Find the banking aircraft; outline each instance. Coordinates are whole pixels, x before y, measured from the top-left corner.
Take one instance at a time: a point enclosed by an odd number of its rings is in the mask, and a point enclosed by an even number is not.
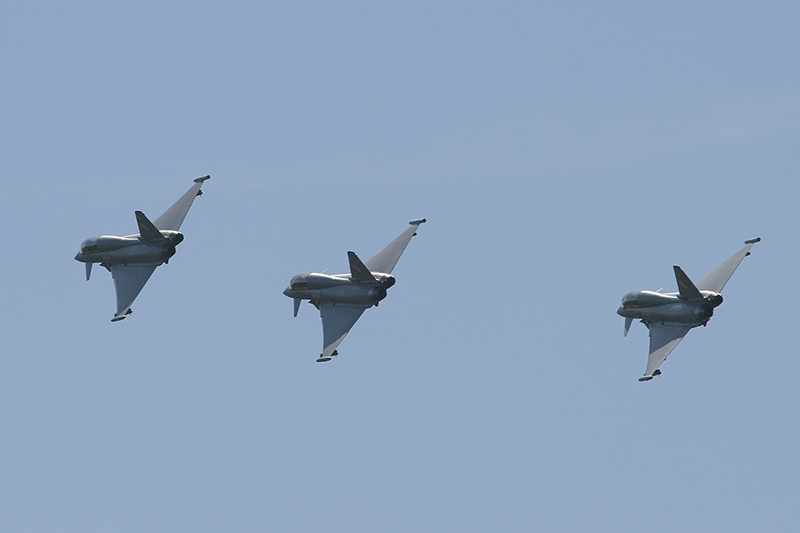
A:
[[[201,186],[211,176],[207,176],[194,179],[194,185],[173,205],[152,223],[141,211],[134,211],[139,228],[139,233],[127,236],[104,235],[87,239],[82,243],[80,252],[75,256],[76,260],[85,263],[87,282],[90,278],[93,263],[98,263],[111,272],[116,289],[117,310],[111,322],[119,321],[131,314],[131,305],[158,266],[169,261],[176,251],[176,246],[183,241],[183,235],[179,230],[196,196],[202,195]]]
[[[713,314],[713,310],[723,302],[721,291],[745,256],[749,255],[751,247],[762,239],[756,238],[745,241],[745,246],[719,267],[695,284],[688,277],[678,265],[673,266],[679,291],[675,293],[663,293],[644,290],[627,293],[622,300],[622,305],[616,312],[625,318],[624,335],[627,336],[632,321],[637,318],[648,327],[650,339],[650,353],[645,374],[638,381],[648,381],[662,373],[658,368],[676,346],[692,328],[706,325]]]
[[[362,262],[354,252],[348,251],[351,273],[332,275],[321,273],[300,274],[293,277],[290,284],[283,293],[294,300],[294,316],[296,317],[302,300],[308,300],[320,311],[323,328],[323,351],[316,362],[326,362],[339,353],[335,350],[366,309],[376,305],[386,297],[388,288],[395,284],[395,278],[390,274],[421,223],[426,223],[426,218],[410,221],[411,226],[381,251],[366,262]]]

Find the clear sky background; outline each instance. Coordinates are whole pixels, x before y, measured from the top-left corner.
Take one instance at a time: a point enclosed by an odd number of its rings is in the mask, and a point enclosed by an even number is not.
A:
[[[796,531],[800,528],[797,364],[800,165],[800,5],[796,2],[560,2],[279,2],[127,3],[30,1],[0,5],[0,135],[3,280],[0,296],[0,530],[12,532],[207,531],[735,531]],[[347,270],[346,250],[368,259],[419,217],[428,217],[394,271],[397,282],[379,308],[366,311],[329,364],[314,363],[323,343],[319,314],[305,303],[296,319],[282,291],[297,272]],[[693,330],[662,366],[663,376],[640,384],[647,360],[647,329],[636,322],[627,338],[616,310],[624,293],[640,289],[675,291],[673,263],[697,281],[758,235],[763,238],[730,281],[710,326]],[[111,275],[96,267],[88,284],[74,256],[85,237],[135,233],[137,208],[154,219],[205,174],[212,174],[182,227],[186,238],[169,264],[158,268],[125,321],[111,324],[115,306]]]

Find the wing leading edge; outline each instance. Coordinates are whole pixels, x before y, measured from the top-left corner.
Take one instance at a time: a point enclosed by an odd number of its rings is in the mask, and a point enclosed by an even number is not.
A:
[[[715,270],[696,283],[696,287],[700,290],[714,291],[720,293],[743,259],[748,255],[750,250],[755,243],[760,242],[760,237],[745,241],[745,246]]]
[[[130,311],[130,307],[156,268],[156,265],[150,264],[144,264],[142,265],[112,265],[110,268],[115,286],[117,301],[117,311],[112,321],[122,320]]]
[[[650,347],[650,352],[646,371],[644,376],[638,379],[641,381],[646,381],[652,379],[654,375],[659,374],[658,368],[672,351],[686,335],[692,326],[677,324],[671,324],[649,323]]]
[[[368,307],[362,306],[339,304],[324,303],[319,305],[323,329],[323,352],[317,361],[322,362],[330,360],[336,353],[336,349],[356,322]]]
[[[152,223],[159,230],[179,230],[181,225],[194,201],[195,197],[203,194],[200,190],[204,181],[210,179],[210,175],[194,179],[195,184],[176,202]]]
[[[370,272],[376,272],[390,274],[400,258],[411,239],[415,234],[420,224],[425,223],[427,219],[424,218],[410,221],[411,226],[381,251],[364,263],[364,264]]]

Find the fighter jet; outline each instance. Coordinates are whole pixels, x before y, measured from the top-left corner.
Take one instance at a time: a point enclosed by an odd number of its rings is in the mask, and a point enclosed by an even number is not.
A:
[[[323,328],[323,351],[316,362],[326,362],[339,353],[335,350],[366,309],[376,305],[387,296],[387,289],[395,285],[395,278],[390,274],[421,223],[426,223],[426,218],[410,221],[411,226],[375,256],[363,263],[353,251],[348,252],[351,273],[332,275],[321,273],[300,274],[293,277],[290,284],[283,293],[294,300],[294,316],[296,317],[302,300],[308,300],[320,311]]]
[[[625,318],[624,337],[627,335],[633,319],[639,319],[649,328],[650,344],[650,353],[645,374],[638,381],[648,381],[662,373],[658,368],[676,346],[692,328],[706,325],[713,314],[713,310],[723,302],[721,291],[743,259],[750,254],[751,247],[762,239],[756,238],[745,241],[745,246],[719,267],[695,284],[688,277],[680,267],[675,264],[674,269],[679,292],[675,293],[664,293],[644,290],[627,293],[623,298],[617,313]]]
[[[183,241],[183,235],[179,230],[196,196],[202,195],[201,186],[211,176],[207,176],[194,179],[195,184],[173,205],[152,223],[141,211],[134,211],[139,228],[139,233],[127,236],[104,235],[87,239],[82,243],[80,252],[75,256],[76,260],[85,263],[87,282],[90,278],[93,263],[98,263],[111,272],[115,285],[117,304],[117,310],[111,322],[120,321],[132,312],[131,305],[157,267],[167,262],[175,254],[177,245]]]

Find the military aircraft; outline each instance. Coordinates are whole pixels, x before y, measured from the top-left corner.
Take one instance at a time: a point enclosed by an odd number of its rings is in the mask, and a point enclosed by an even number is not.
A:
[[[713,314],[713,310],[723,302],[721,291],[745,256],[749,255],[751,247],[762,239],[757,238],[745,241],[745,246],[719,267],[695,284],[688,277],[680,267],[676,265],[674,267],[679,293],[664,293],[644,290],[631,292],[625,295],[617,313],[625,318],[624,337],[627,335],[633,319],[639,319],[649,328],[650,344],[650,352],[645,375],[638,381],[648,381],[662,373],[658,368],[691,328],[705,326]]]
[[[75,256],[76,260],[85,263],[87,282],[90,278],[93,263],[98,263],[111,272],[115,285],[117,304],[117,310],[111,322],[120,321],[132,312],[130,307],[156,268],[163,263],[167,263],[176,251],[176,246],[183,241],[183,235],[179,230],[196,196],[202,195],[201,186],[211,176],[204,176],[194,180],[195,184],[174,204],[152,223],[141,211],[134,211],[139,228],[139,233],[127,236],[104,235],[87,239],[82,243],[80,252]]]
[[[320,311],[323,328],[323,351],[316,362],[326,362],[338,354],[336,349],[365,310],[377,304],[387,296],[387,289],[395,285],[395,278],[390,274],[421,223],[426,223],[426,218],[410,221],[411,226],[375,256],[363,263],[353,251],[348,252],[351,273],[332,275],[321,273],[301,274],[294,276],[283,294],[294,299],[294,316],[296,317],[302,300],[308,300]]]

